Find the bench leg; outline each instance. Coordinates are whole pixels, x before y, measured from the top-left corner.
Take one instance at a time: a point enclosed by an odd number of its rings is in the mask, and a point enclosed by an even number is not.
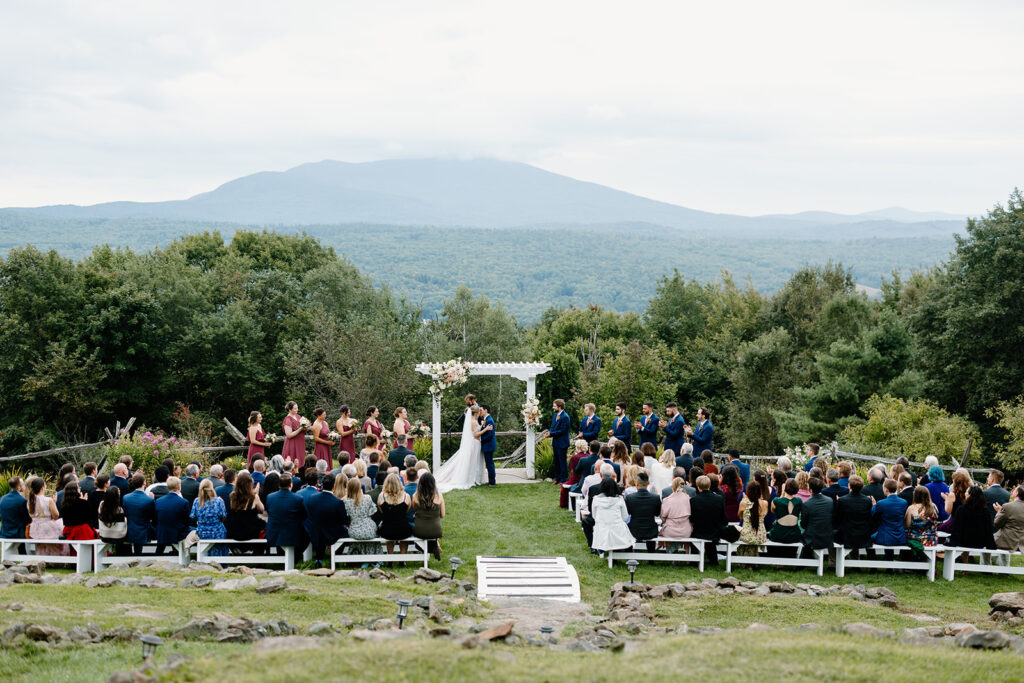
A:
[[[609,568],[613,568],[614,555],[614,551],[610,550],[608,550],[606,555]]]
[[[699,543],[694,546],[698,553],[698,567],[700,572],[703,573],[705,570],[705,550],[704,543]]]
[[[76,572],[82,574],[89,573],[92,569],[93,551],[92,547],[88,547],[88,552],[86,552],[86,547],[80,546],[75,547],[77,555],[76,556]]]
[[[189,563],[189,550],[185,546],[184,542],[179,542],[176,546],[178,551],[178,555],[179,561],[182,567],[187,567]]]
[[[843,578],[845,575],[845,570],[846,548],[836,548],[836,564],[835,573],[838,578]]]
[[[726,545],[726,573],[731,575],[732,567],[732,558],[734,550],[735,545],[730,543]]]
[[[932,550],[929,552],[926,548],[925,552],[928,563],[927,577],[930,582],[935,582],[936,564],[936,551]]]
[[[819,563],[817,569],[817,574],[820,578],[823,576],[824,568],[828,554],[828,550],[822,550],[818,552],[818,559]]]
[[[944,555],[943,566],[943,578],[948,581],[954,581],[955,562],[957,553],[951,550],[946,550]]]
[[[295,568],[295,547],[284,547],[285,563],[285,570],[291,570]]]

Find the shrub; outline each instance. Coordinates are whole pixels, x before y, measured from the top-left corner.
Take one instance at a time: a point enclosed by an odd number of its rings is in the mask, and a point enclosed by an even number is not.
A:
[[[247,456],[235,455],[224,459],[219,463],[223,466],[225,470],[231,468],[240,471],[247,468]]]
[[[549,478],[554,476],[554,460],[552,447],[550,439],[538,440],[536,444],[534,461],[535,477],[539,479]]]
[[[429,463],[432,463],[433,450],[432,441],[432,437],[428,437],[424,438],[417,438],[413,445],[413,450],[419,460],[423,460]]]
[[[26,471],[18,467],[11,467],[6,469],[0,470],[0,498],[10,492],[9,480],[16,476],[20,477],[24,480],[29,476]]]
[[[986,416],[993,419],[997,419],[996,426],[1004,431],[1003,442],[996,446],[995,457],[1003,469],[1010,471],[1019,471],[1024,469],[1024,396],[1019,396],[1013,401],[1004,401],[997,404],[996,408],[987,410]]]
[[[152,432],[140,427],[133,435],[121,434],[113,444],[106,447],[106,456],[109,469],[123,456],[128,455],[132,457],[133,468],[150,474],[167,458],[172,458],[175,463],[183,467],[192,460],[203,462],[201,451],[195,442],[181,440],[173,436],[169,437],[160,431]]]

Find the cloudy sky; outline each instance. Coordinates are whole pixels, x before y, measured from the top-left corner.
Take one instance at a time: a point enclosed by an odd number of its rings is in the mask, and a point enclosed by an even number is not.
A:
[[[403,157],[492,157],[513,160],[697,209],[748,214],[822,209],[853,213],[890,206],[980,214],[1024,184],[1024,5],[1018,2],[616,2],[275,2],[7,2],[0,10],[0,206],[184,198],[241,175],[329,158],[356,161]]]

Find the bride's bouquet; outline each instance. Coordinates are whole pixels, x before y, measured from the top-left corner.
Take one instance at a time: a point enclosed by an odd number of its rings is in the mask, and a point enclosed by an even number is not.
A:
[[[470,364],[463,362],[460,357],[443,363],[433,363],[429,365],[432,380],[429,389],[430,393],[438,400],[448,388],[465,383],[468,379],[470,374]]]
[[[539,407],[539,398],[535,397],[523,403],[521,413],[524,421],[524,425],[528,428],[538,426],[542,417],[542,413]]]

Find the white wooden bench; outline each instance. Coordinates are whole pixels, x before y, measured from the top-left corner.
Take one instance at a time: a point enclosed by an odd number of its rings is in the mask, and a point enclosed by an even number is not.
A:
[[[726,543],[726,572],[732,572],[732,564],[769,565],[811,567],[815,569],[818,576],[823,576],[825,564],[829,555],[829,549],[812,549],[813,557],[808,558],[800,557],[804,547],[801,543],[780,543],[768,541],[763,544],[749,544],[741,542]],[[765,554],[767,548],[788,548],[797,550],[795,557],[778,556]],[[737,553],[737,549],[754,547],[758,549],[757,555],[745,555]]]
[[[577,524],[580,523],[582,519],[582,515],[581,502],[583,497],[582,493],[576,492],[569,492],[568,499],[569,510],[574,513]]]
[[[925,559],[899,560],[900,553],[913,552],[909,546],[892,546],[874,545],[867,548],[855,549],[846,548],[841,544],[835,543],[836,576],[841,578],[845,576],[845,569],[850,568],[907,569],[925,571],[929,581],[935,580],[938,547],[932,546],[923,548]],[[875,555],[875,559],[860,556],[868,550],[872,550]],[[887,551],[893,555],[892,559],[886,559]]]
[[[183,541],[172,545],[166,544],[160,544],[175,550],[176,555],[157,555],[156,551],[158,544],[152,541],[142,545],[142,554],[114,555],[108,553],[113,552],[117,544],[131,548],[133,544],[129,543],[115,544],[97,540],[93,548],[93,570],[98,573],[105,568],[117,565],[125,565],[146,560],[160,560],[171,561],[175,560],[183,567],[188,565],[190,558],[189,551],[185,547]]]
[[[230,564],[239,565],[282,565],[285,570],[295,569],[295,556],[294,547],[284,547],[281,554],[271,554],[271,550],[278,547],[268,545],[265,539],[238,540],[232,539],[200,539],[196,542],[197,556],[197,562],[201,563],[216,562],[222,565]],[[232,553],[231,550],[241,550],[248,548],[263,548],[267,550],[267,554]],[[228,545],[228,554],[214,556],[209,553],[215,545]]]
[[[674,552],[667,550],[660,552],[653,552],[647,551],[646,541],[637,541],[632,551],[624,550],[617,550],[606,551],[605,556],[608,562],[608,566],[612,568],[614,560],[627,560],[632,559],[641,560],[671,562],[697,562],[699,571],[703,572],[705,568],[705,551],[708,540],[695,538],[671,538],[659,536],[651,541],[659,543],[687,544],[696,548],[691,548],[686,552]]]
[[[955,571],[1010,575],[1024,575],[1024,566],[1014,566],[1011,562],[1012,557],[1021,555],[1007,550],[994,550],[977,548],[937,546],[937,550],[944,553],[942,572],[943,578],[953,582]],[[975,564],[968,561],[970,557],[979,557],[979,563]],[[960,561],[961,556],[965,556],[964,561]]]
[[[0,561],[18,562],[35,561],[43,561],[50,564],[73,565],[77,573],[87,573],[93,570],[94,554],[94,546],[101,541],[93,540],[81,540],[17,538],[13,539],[0,539]],[[60,545],[67,546],[75,551],[75,555],[42,555],[32,552],[39,544]],[[21,544],[25,544],[25,552],[15,552],[16,547]]]
[[[341,538],[330,547],[331,568],[336,569],[338,563],[361,563],[396,562],[401,563],[413,561],[422,561],[424,567],[428,567],[429,559],[429,541],[413,537],[410,537],[402,541],[392,541],[381,538],[359,540],[350,538]],[[346,546],[359,543],[377,543],[382,545],[382,552],[374,554],[343,554],[339,552],[344,550]],[[400,552],[399,546],[402,542],[410,545],[405,553]],[[394,552],[388,554],[386,546],[389,542],[394,544]]]

